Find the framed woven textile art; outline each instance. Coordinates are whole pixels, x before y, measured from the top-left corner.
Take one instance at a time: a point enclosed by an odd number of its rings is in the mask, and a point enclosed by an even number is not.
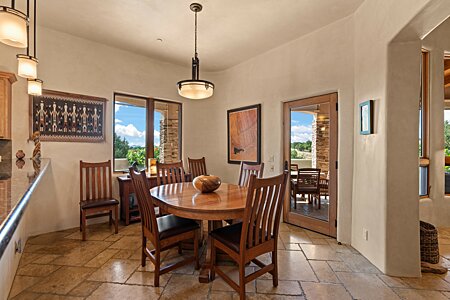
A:
[[[30,136],[36,131],[40,132],[40,141],[46,141],[77,142],[102,142],[105,138],[104,131],[106,99],[102,98],[47,90],[44,90],[42,96],[34,96],[30,97],[31,101],[31,129]]]
[[[230,110],[227,111],[228,135],[228,163],[237,164],[243,162],[259,164],[261,160],[261,104],[254,105]]]

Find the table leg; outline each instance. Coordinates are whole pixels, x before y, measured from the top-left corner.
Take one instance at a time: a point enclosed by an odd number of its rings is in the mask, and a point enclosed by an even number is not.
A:
[[[199,282],[203,283],[207,283],[211,281],[210,273],[211,251],[211,238],[208,233],[215,229],[222,227],[222,221],[208,221],[208,229],[207,246],[206,244],[207,249],[206,258],[204,262],[201,267],[199,278]]]

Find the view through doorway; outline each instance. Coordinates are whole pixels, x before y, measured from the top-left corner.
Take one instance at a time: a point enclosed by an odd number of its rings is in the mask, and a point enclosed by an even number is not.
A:
[[[337,93],[325,95],[284,103],[284,146],[285,160],[289,161],[290,169],[289,192],[285,200],[284,221],[332,236],[336,236],[336,228],[337,174],[336,170],[337,166]]]

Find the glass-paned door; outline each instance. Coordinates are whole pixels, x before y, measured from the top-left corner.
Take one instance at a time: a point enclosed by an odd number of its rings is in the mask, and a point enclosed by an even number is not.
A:
[[[284,148],[285,158],[289,163],[290,169],[289,192],[284,204],[284,221],[332,236],[336,236],[337,165],[337,94],[329,94],[321,96],[284,103]]]

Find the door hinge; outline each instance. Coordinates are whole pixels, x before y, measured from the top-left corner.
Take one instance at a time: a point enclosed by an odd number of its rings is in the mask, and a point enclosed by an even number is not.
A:
[[[336,101],[336,111],[338,111],[338,107],[339,107],[338,103]]]
[[[338,161],[335,161],[335,168],[338,169]]]
[[[335,224],[336,229],[337,227],[337,219],[335,219],[335,223],[334,221]]]

